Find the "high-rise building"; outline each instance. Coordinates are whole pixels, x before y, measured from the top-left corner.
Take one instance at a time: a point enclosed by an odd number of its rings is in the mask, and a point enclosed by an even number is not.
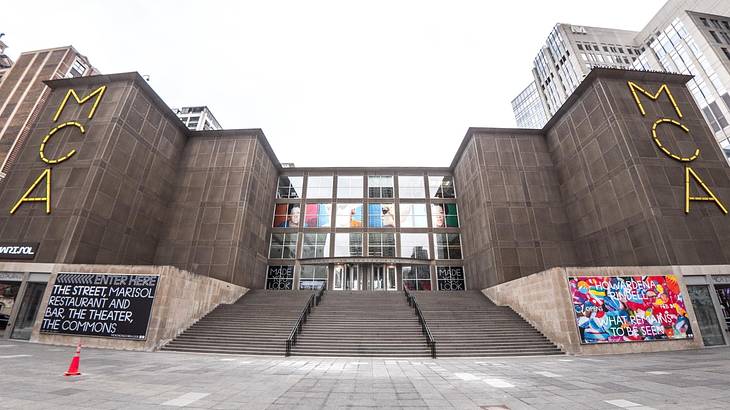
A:
[[[211,130],[221,130],[222,126],[218,122],[210,110],[207,106],[198,106],[194,107],[185,107],[173,109],[175,113],[181,120],[185,124],[188,129],[196,131]]]
[[[541,128],[547,122],[548,118],[547,113],[534,81],[533,81],[511,102],[518,128]]]
[[[13,63],[11,59],[5,54],[5,50],[7,46],[2,40],[4,33],[0,33],[0,80],[1,82],[3,77],[11,67]]]
[[[0,179],[5,177],[25,142],[28,136],[30,125],[34,123],[39,110],[44,104],[50,92],[44,81],[62,78],[80,77],[98,74],[97,70],[93,68],[88,59],[70,46],[21,53],[18,59],[0,80]]]
[[[637,54],[631,45],[637,32],[622,30],[564,24],[557,24],[549,35],[546,42],[534,60],[532,71],[538,93],[547,112],[545,120],[534,128],[541,128],[550,116],[554,114],[577,87],[594,66],[617,68],[627,68]],[[518,110],[523,107],[516,107],[515,116],[520,117],[526,116]]]
[[[695,77],[687,83],[696,102],[726,156],[730,159],[730,51],[730,2],[722,0],[669,0],[646,25],[640,32],[560,24],[556,25],[534,62],[533,71],[537,91],[546,112],[545,119],[531,114],[538,109],[536,103],[515,104],[528,98],[530,86],[522,92],[511,102],[518,127],[541,128],[560,107],[575,88],[595,65],[690,74]]]
[[[636,37],[636,44],[641,46],[641,55],[631,66],[637,69],[674,72],[694,75],[687,84],[697,104],[726,156],[730,159],[730,96],[728,92],[730,85],[730,2],[718,0],[670,0],[665,5]]]

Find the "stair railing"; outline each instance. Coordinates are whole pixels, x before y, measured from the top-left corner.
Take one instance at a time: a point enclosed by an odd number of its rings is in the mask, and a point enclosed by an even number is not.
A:
[[[308,316],[315,305],[315,299],[317,295],[313,292],[302,310],[297,321],[293,327],[286,342],[286,347],[285,356],[290,356],[291,352],[291,348],[296,344],[298,332],[299,334],[303,325],[306,321]]]
[[[315,306],[318,306],[320,303],[322,298],[323,298],[325,290],[326,290],[325,287],[323,287],[319,289],[315,296]]]
[[[431,350],[431,354],[432,358],[436,358],[436,342],[425,319],[419,306],[413,295],[405,288],[403,288],[409,306],[414,307],[415,313],[417,316],[422,327],[422,332],[426,338],[427,344]]]

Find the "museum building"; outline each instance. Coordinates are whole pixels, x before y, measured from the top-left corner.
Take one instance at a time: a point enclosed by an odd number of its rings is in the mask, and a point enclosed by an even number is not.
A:
[[[51,90],[12,169],[0,183],[0,283],[7,312],[4,337],[69,345],[82,333],[89,344],[104,347],[156,350],[219,312],[256,297],[275,303],[310,303],[296,298],[326,289],[321,305],[311,305],[312,321],[332,301],[369,295],[407,295],[421,305],[420,323],[431,321],[438,334],[439,310],[469,311],[458,295],[477,295],[492,308],[505,308],[566,353],[602,353],[681,349],[727,344],[730,340],[730,219],[730,169],[685,84],[692,76],[595,67],[543,129],[469,128],[449,167],[283,167],[260,129],[189,131],[137,72],[44,81]],[[146,309],[146,329],[133,337],[112,334],[118,326],[90,324],[62,324],[87,319],[54,313],[74,296],[64,284],[98,287],[78,292],[115,292],[112,282],[157,288]],[[637,314],[655,311],[658,320],[632,329],[626,323]],[[609,331],[597,309],[625,324]],[[614,309],[604,298],[612,297],[621,305]],[[646,340],[663,340],[659,343],[632,343]]]

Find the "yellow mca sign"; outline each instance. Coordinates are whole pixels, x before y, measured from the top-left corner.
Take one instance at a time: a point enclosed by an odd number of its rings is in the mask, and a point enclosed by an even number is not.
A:
[[[18,210],[20,206],[29,202],[45,202],[45,207],[47,215],[51,213],[51,184],[52,166],[63,162],[69,159],[76,153],[76,149],[72,149],[64,155],[56,158],[50,158],[46,155],[45,150],[47,145],[55,134],[61,130],[68,127],[76,128],[81,134],[85,134],[85,129],[83,125],[76,121],[70,121],[59,124],[50,130],[48,134],[44,137],[39,148],[39,155],[41,160],[50,166],[41,172],[41,173],[9,211],[12,215]],[[57,121],[71,96],[79,105],[83,105],[94,97],[96,97],[92,106],[88,114],[88,119],[92,119],[106,89],[106,86],[101,86],[81,99],[74,89],[69,90],[58,108],[53,118],[53,123]],[[44,196],[33,196],[33,192],[43,183],[45,184]]]
[[[665,118],[658,118],[653,124],[651,130],[653,140],[662,152],[669,157],[685,164],[685,213],[690,213],[690,203],[693,201],[710,201],[715,203],[725,215],[729,212],[717,197],[703,181],[697,173],[693,170],[689,164],[700,156],[700,151],[698,147],[691,155],[683,155],[674,153],[665,146],[658,135],[657,130],[660,126],[673,126],[679,128],[689,135],[689,129],[679,121],[683,118],[682,114],[674,98],[666,84],[662,84],[656,93],[653,94],[633,82],[628,81],[628,86],[632,94],[642,116],[646,116],[646,112],[640,100],[638,92],[655,101],[659,98],[662,93],[666,93],[669,100],[673,106],[678,118],[679,119]],[[695,181],[700,188],[705,192],[706,196],[693,196],[691,192],[690,181],[691,179]]]

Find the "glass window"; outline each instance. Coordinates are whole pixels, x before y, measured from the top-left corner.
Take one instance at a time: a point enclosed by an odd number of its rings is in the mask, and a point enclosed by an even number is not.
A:
[[[331,198],[333,189],[333,176],[309,176],[307,184],[307,198],[311,199],[322,198]]]
[[[722,43],[722,42],[715,31],[709,31],[709,32],[714,39],[717,43]]]
[[[457,210],[457,205],[454,203],[445,203],[441,204],[431,204],[432,220],[432,226],[436,228],[459,227],[458,215]]]
[[[294,266],[288,265],[281,266],[269,266],[267,272],[266,289],[282,290],[292,290],[293,286]]]
[[[395,247],[396,248],[395,233],[368,233],[368,256],[389,257],[396,257]]]
[[[455,192],[453,180],[453,177],[449,176],[428,176],[429,186],[430,198],[455,198]]]
[[[362,233],[337,233],[335,236],[335,257],[362,256],[363,252]]]
[[[22,302],[12,331],[11,338],[15,339],[30,340],[32,331],[45,289],[47,285],[46,283],[27,283]],[[4,295],[0,295],[0,300],[4,299]]]
[[[299,290],[316,290],[326,288],[326,284],[328,276],[328,269],[327,265],[302,265],[300,275],[300,282]]]
[[[400,203],[400,226],[403,228],[424,228],[428,227],[427,222],[426,204],[414,204]]]
[[[336,217],[336,227],[341,228],[359,228],[363,226],[363,203],[338,203],[336,206],[337,210]]]
[[[446,266],[437,266],[437,288],[441,291],[460,291],[465,290],[464,272],[462,267]]]
[[[368,176],[368,196],[371,198],[393,198],[394,191],[393,184],[393,176]]]
[[[429,259],[429,251],[428,234],[424,233],[400,233],[400,249],[402,258],[425,259]]]
[[[280,176],[278,180],[278,185],[276,197],[279,198],[300,198],[303,190],[303,176]]]
[[[689,285],[687,288],[702,335],[703,343],[706,346],[722,345],[725,344],[722,329],[719,323],[718,319],[708,286],[706,285]]]
[[[301,212],[301,204],[293,204],[282,203],[276,204],[275,209],[274,218],[272,226],[274,227],[297,228],[300,226]]]
[[[446,259],[461,259],[462,255],[460,241],[460,234],[434,234],[434,246],[437,259],[445,260]]]
[[[372,203],[368,205],[368,227],[373,228],[395,228],[395,205],[391,203],[391,204]]]
[[[303,239],[301,257],[304,258],[319,258],[328,257],[330,244],[329,239],[330,235],[326,233],[315,233],[317,234],[303,233]]]
[[[296,254],[297,238],[298,234],[294,233],[289,234],[281,233],[272,233],[271,238],[269,252],[269,258],[276,259],[294,259]]]
[[[363,198],[363,176],[337,176],[337,198]]]
[[[399,186],[399,198],[425,198],[425,191],[424,180],[422,176],[398,176]]]
[[[305,206],[304,227],[331,227],[331,211],[332,205],[328,203],[319,203],[317,204],[306,204]]]
[[[417,291],[423,290],[424,291],[428,291],[432,290],[431,286],[430,267],[426,265],[414,265],[412,266],[403,266],[402,269],[403,286],[405,289]]]

